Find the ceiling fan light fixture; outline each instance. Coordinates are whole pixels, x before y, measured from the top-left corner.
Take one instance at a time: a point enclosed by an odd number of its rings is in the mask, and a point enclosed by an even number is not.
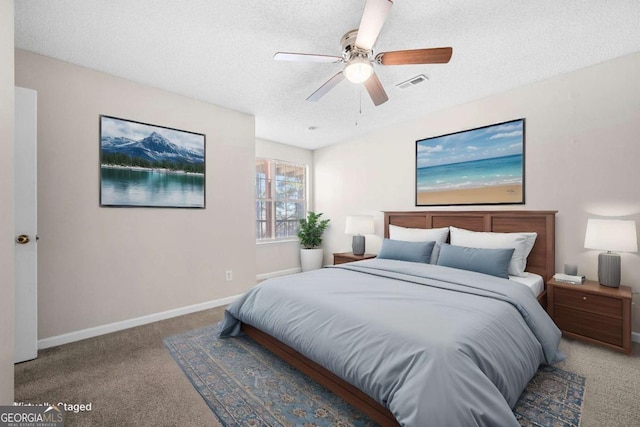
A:
[[[371,63],[368,59],[362,58],[357,57],[348,62],[344,70],[344,74],[347,79],[352,82],[358,84],[365,82],[373,73],[373,67]]]

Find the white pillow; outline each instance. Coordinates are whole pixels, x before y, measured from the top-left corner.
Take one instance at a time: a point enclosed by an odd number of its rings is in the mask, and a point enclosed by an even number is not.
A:
[[[502,248],[515,248],[509,267],[509,274],[521,277],[526,277],[525,271],[527,258],[533,247],[538,233],[508,233],[478,232],[462,229],[450,226],[450,243],[453,245],[480,248],[487,248],[491,249]]]
[[[431,255],[430,264],[436,264],[439,254],[441,244],[446,242],[449,232],[449,227],[425,229],[417,228],[407,228],[393,225],[389,225],[389,239],[413,242],[421,242],[436,241]]]

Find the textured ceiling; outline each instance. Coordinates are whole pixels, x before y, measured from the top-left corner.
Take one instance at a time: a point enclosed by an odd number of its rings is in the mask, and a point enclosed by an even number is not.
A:
[[[358,26],[366,0],[266,0],[244,1],[200,0],[58,0],[54,1],[16,0],[15,42],[17,47],[256,116],[256,137],[311,149],[315,149],[449,107],[631,53],[640,52],[640,0],[544,0],[530,1],[494,0],[396,0],[375,45],[375,52],[445,46],[453,46],[453,56],[449,64],[375,67],[390,100],[375,108],[362,87],[344,80],[317,103],[304,100],[344,65],[336,64],[282,62],[271,59],[276,51],[341,55],[340,37]],[[424,73],[430,80],[402,91],[394,85]]]

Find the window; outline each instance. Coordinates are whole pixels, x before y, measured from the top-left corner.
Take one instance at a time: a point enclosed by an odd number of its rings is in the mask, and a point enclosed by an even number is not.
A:
[[[306,217],[306,180],[307,166],[268,159],[256,159],[256,240],[260,241],[278,239],[296,238],[300,220]]]

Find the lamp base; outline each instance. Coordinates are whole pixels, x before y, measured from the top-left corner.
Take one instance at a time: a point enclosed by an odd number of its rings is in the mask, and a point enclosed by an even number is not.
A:
[[[621,272],[621,259],[619,255],[614,253],[609,252],[605,253],[604,252],[599,254],[598,259],[598,279],[600,284],[604,286],[616,288],[620,286]]]
[[[364,255],[365,251],[365,237],[362,235],[354,235],[352,241],[352,251],[354,255]]]

